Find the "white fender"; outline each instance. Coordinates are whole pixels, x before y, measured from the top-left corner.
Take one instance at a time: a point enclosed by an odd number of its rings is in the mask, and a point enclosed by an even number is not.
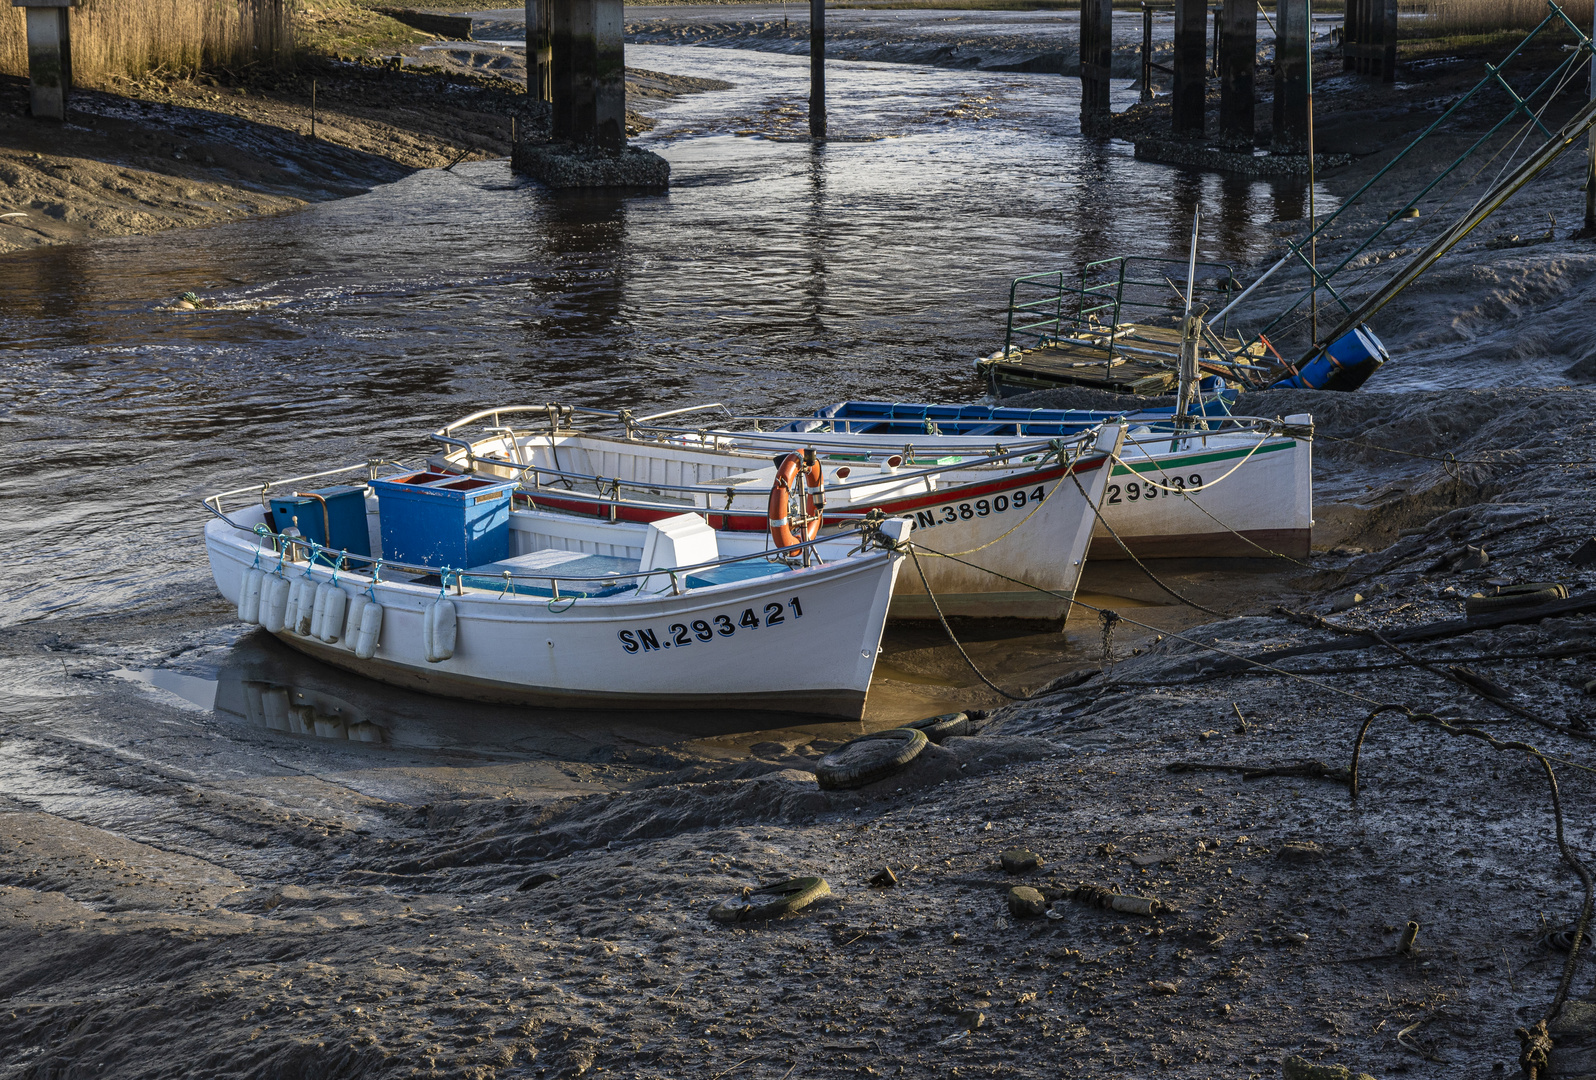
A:
[[[288,602],[291,588],[290,583],[281,576],[270,575],[263,586],[260,615],[260,622],[264,629],[274,634],[282,631],[285,625]]]
[[[310,636],[314,613],[317,584],[309,578],[302,577],[296,580],[298,591],[298,605],[292,625],[295,632],[302,636]],[[290,607],[294,605],[291,599]]]
[[[266,576],[264,572],[257,567],[252,567],[244,572],[240,588],[237,610],[237,618],[244,623],[254,624],[260,622],[260,608],[262,589]]]
[[[373,602],[368,602],[363,607],[354,652],[359,659],[371,659],[379,646],[381,627],[383,616],[383,605]]]
[[[347,603],[345,620],[340,640],[345,648],[351,651],[356,650],[364,610],[370,601],[366,592],[357,592]]]
[[[291,631],[296,631],[299,615],[303,578],[299,576],[294,576],[289,581],[289,587],[288,598],[284,618],[284,629]]]
[[[456,609],[452,601],[441,597],[426,608],[423,627],[425,659],[432,664],[451,659],[455,650],[457,631]]]
[[[311,587],[312,602],[311,607],[311,614],[307,631],[310,636],[320,638],[328,599],[327,591],[329,587],[329,583],[322,583]]]
[[[313,628],[316,637],[327,643],[336,643],[342,635],[348,595],[339,587],[327,581],[317,588],[316,608],[321,614],[320,625]]]

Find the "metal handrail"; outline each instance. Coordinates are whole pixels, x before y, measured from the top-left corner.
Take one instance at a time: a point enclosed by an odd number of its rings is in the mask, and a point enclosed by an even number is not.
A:
[[[1110,361],[1118,354],[1118,331],[1127,308],[1164,310],[1164,305],[1126,297],[1126,287],[1162,289],[1168,284],[1165,280],[1141,280],[1134,276],[1136,265],[1142,263],[1179,265],[1184,269],[1183,261],[1143,255],[1126,255],[1085,262],[1079,270],[1079,284],[1068,283],[1063,269],[1012,278],[1003,355],[1011,353],[1015,334],[1035,336],[1040,344],[1055,340],[1104,348],[1105,343],[1064,337],[1059,333],[1067,326],[1088,326],[1090,317],[1102,312],[1112,312],[1102,329],[1106,336]],[[1199,262],[1200,268],[1224,272],[1225,287],[1214,291],[1228,298],[1236,279],[1229,263]],[[1045,293],[1037,299],[1021,300],[1021,288],[1039,288]],[[1015,321],[1049,309],[1053,313],[1031,321]],[[1088,278],[1111,267],[1110,276],[1089,283]],[[1066,297],[1075,299],[1073,314],[1066,314]]]
[[[578,413],[595,415],[613,419],[624,419],[624,412],[604,410],[583,406],[562,405],[557,403],[546,403],[542,405],[521,405],[499,406],[481,410],[447,424],[436,433],[446,435],[461,427],[485,418],[492,417],[497,425],[497,417],[502,414],[523,413],[538,413],[570,416]]]
[[[206,503],[216,500],[216,510],[220,510],[220,502],[222,498],[248,493],[264,493],[272,488],[298,484],[303,481],[333,476],[370,467],[369,463],[362,464],[293,477],[283,480],[249,486],[216,493],[204,498]]]
[[[633,424],[641,424],[673,416],[695,412],[719,409],[731,416],[729,408],[723,404],[717,402],[701,405],[679,408],[632,419]]]

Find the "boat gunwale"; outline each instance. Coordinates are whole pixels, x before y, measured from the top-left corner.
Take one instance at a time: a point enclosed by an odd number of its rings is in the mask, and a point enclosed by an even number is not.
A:
[[[504,436],[470,442],[435,433],[431,436],[439,442],[465,452],[468,471],[477,461],[522,473],[533,473],[568,480],[579,480],[645,490],[658,496],[669,490],[684,492],[697,496],[721,493],[715,481],[707,481],[694,485],[683,485],[609,477],[510,461],[496,456],[476,453],[476,446],[493,441],[504,442]],[[1014,463],[1010,459],[1023,453],[1037,451],[1054,451],[1060,438],[1023,444],[1015,448],[952,463],[934,465],[912,471],[896,471],[888,475],[900,480],[931,478],[946,472],[989,468],[994,472],[1021,472],[1030,464],[1032,472],[1042,472],[1048,460]],[[769,461],[767,456],[732,449],[707,450],[655,440],[644,441],[611,434],[570,430],[565,434],[574,437],[600,440],[632,447],[710,453],[723,457],[745,457],[751,460]],[[1070,439],[1068,449],[1076,450],[1070,461],[1104,455],[1095,448],[1095,438],[1103,425],[1099,424]],[[883,483],[879,475],[867,474],[858,480],[831,484],[830,490],[841,491]],[[553,437],[551,433],[527,438]],[[442,458],[447,461],[450,456],[447,451]]]
[[[431,592],[436,586],[381,580],[381,569],[393,569],[401,573],[438,575],[441,588],[447,589],[449,577],[454,577],[459,596],[467,588],[490,595],[493,589],[464,585],[463,577],[472,573],[472,568],[434,567],[336,550],[335,562],[326,561],[335,550],[301,537],[290,537],[266,528],[264,522],[252,527],[242,525],[228,517],[217,504],[224,495],[265,490],[251,487],[206,497],[202,503],[217,519],[240,535],[238,545],[242,550],[267,551],[260,542],[268,539],[272,541],[270,554],[279,556],[279,565],[302,565],[298,559],[289,560],[280,546],[305,547],[310,553],[304,565],[314,571],[319,557],[330,575],[341,574],[362,582]],[[669,567],[656,567],[615,575],[615,581],[638,580],[638,590],[649,577],[663,575],[673,577],[761,559],[774,563],[783,557],[800,557],[805,550],[824,545],[833,545],[850,537],[860,537],[861,549],[853,555],[814,567],[794,567],[738,582],[691,586],[672,595],[682,595],[767,580],[791,572],[843,565],[865,555],[865,546],[873,540],[879,544],[878,529],[862,525],[858,528],[816,537],[798,544],[720,558],[701,563]],[[591,582],[597,580],[591,575],[569,575],[553,574],[517,575],[511,572],[509,580]],[[279,483],[296,483],[301,480],[342,473],[364,465],[303,476]],[[370,569],[366,575],[343,565],[351,561],[363,564]],[[608,597],[581,597],[588,602],[610,601],[623,598],[613,595]],[[212,535],[208,526],[204,533],[208,544]],[[891,555],[895,549],[882,546],[880,550]],[[523,599],[506,588],[504,595]],[[547,599],[538,597],[525,600],[545,603]],[[244,543],[243,537],[252,538],[253,545]]]
[[[763,595],[787,590],[771,587],[794,573],[806,575],[806,580],[793,585],[822,584],[831,579],[880,571],[879,561],[902,557],[896,550],[880,549],[804,568],[797,567],[745,580],[689,587],[681,591],[641,594],[635,590],[601,597],[568,595],[557,597],[539,597],[473,586],[460,586],[463,591],[445,594],[453,601],[467,601],[471,617],[486,621],[526,622],[514,613],[542,608],[561,621],[584,621],[575,611],[600,605],[610,610],[585,616],[590,622],[616,618],[620,609],[645,604],[705,598],[697,607],[724,607],[728,597],[746,592]],[[347,579],[359,592],[368,587],[423,601],[438,598],[444,586],[375,578],[348,570],[338,570],[336,577]],[[214,544],[239,562],[249,561],[253,553],[267,550],[249,545],[242,534],[230,537],[206,530],[206,546]],[[318,584],[336,580],[331,565],[282,559],[279,565],[262,571],[274,575],[291,567]],[[581,601],[567,608],[550,611],[550,605],[564,600]],[[665,567],[637,574],[641,577],[666,574]],[[529,581],[549,581],[550,575],[528,576]],[[593,581],[591,577],[571,577],[558,580]],[[840,538],[834,535],[811,543],[822,543]],[[759,558],[762,552],[737,558]],[[236,524],[231,526],[236,533],[245,533]]]

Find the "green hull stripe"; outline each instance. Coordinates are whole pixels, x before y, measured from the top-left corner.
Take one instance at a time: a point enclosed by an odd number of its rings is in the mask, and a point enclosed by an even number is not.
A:
[[[1110,475],[1118,476],[1127,474],[1178,470],[1219,461],[1227,461],[1246,457],[1251,451],[1248,447],[1233,450],[1191,453],[1153,461],[1134,463],[1116,463]],[[1293,449],[1296,444],[1295,440],[1267,443],[1256,450],[1254,456],[1273,452]]]

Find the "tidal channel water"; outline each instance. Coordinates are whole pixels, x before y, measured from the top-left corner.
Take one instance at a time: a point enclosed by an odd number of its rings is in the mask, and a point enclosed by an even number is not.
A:
[[[514,176],[502,160],[418,173],[368,194],[231,225],[41,250],[0,261],[0,350],[8,375],[0,389],[0,487],[6,495],[0,537],[11,571],[0,586],[0,623],[119,610],[209,582],[198,532],[201,494],[379,453],[414,458],[440,423],[488,404],[556,401],[613,408],[723,401],[745,410],[805,410],[844,397],[959,400],[980,395],[970,362],[1000,344],[1009,278],[1073,263],[1085,253],[1183,253],[1194,207],[1210,222],[1202,253],[1216,259],[1260,259],[1276,238],[1269,223],[1302,216],[1302,186],[1201,176],[1134,160],[1126,144],[1089,144],[1078,137],[1076,83],[1058,76],[975,73],[884,64],[831,65],[831,143],[802,140],[807,59],[735,50],[632,46],[629,64],[679,74],[716,76],[735,88],[683,97],[659,110],[660,126],[640,141],[671,160],[674,184],[667,195],[558,194]],[[191,289],[217,305],[212,311],[163,311],[173,297]]]

